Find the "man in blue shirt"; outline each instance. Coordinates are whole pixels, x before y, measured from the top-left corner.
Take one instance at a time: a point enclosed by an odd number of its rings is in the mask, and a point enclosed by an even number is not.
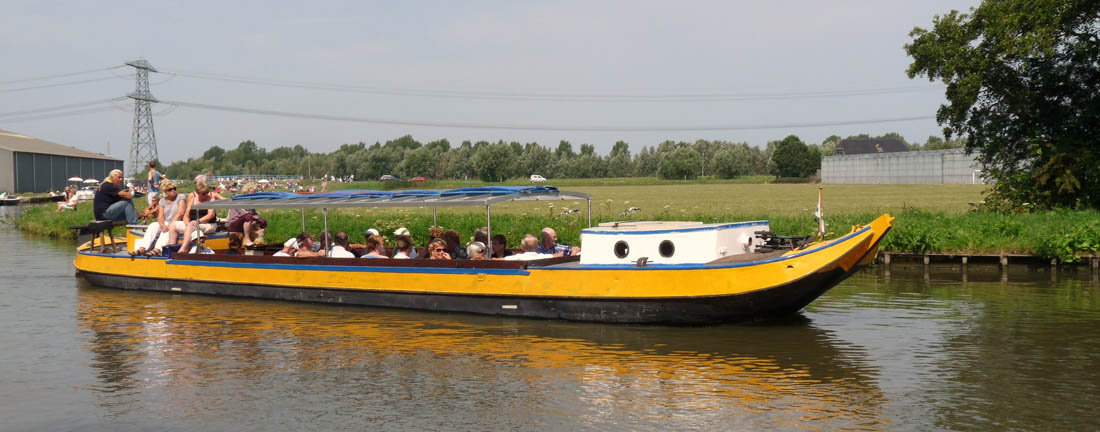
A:
[[[556,257],[576,255],[580,253],[580,248],[557,243],[557,237],[556,232],[553,228],[547,227],[541,231],[541,242],[537,250],[538,253],[545,254],[551,254]]]
[[[119,187],[122,183],[122,172],[116,169],[111,171],[106,181],[100,185],[99,189],[94,196],[93,213],[96,220],[103,220],[124,221],[130,224],[138,224],[139,220],[137,212],[132,201],[133,195],[127,190],[123,190]]]
[[[149,161],[149,170],[147,178],[149,189],[147,195],[149,205],[151,205],[160,198],[160,190],[159,186],[163,178],[160,173],[156,169],[156,161]]]

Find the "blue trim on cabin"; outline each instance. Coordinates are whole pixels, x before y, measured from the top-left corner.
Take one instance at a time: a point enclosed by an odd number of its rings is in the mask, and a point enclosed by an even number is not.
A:
[[[768,225],[769,221],[753,221],[749,222],[744,222],[724,224],[715,226],[706,226],[694,228],[685,228],[661,230],[633,231],[597,231],[594,229],[584,229],[581,233],[596,235],[638,235],[661,234],[674,233],[695,232],[716,230],[752,226]]]
[[[390,273],[469,274],[514,275],[528,275],[529,271],[516,269],[464,268],[439,268],[405,267],[355,266],[315,265],[283,264],[245,263],[206,261],[172,260],[166,264],[171,265],[205,266],[218,267],[287,270],[299,270],[353,272]]]
[[[589,264],[572,267],[536,267],[537,270],[650,270],[680,270],[713,269],[744,267],[780,262],[819,252],[838,245],[870,229],[870,224],[857,231],[835,240],[829,245],[816,249],[803,251],[793,255],[779,257],[765,260],[726,264],[711,265],[695,263],[689,264],[649,264],[644,267],[639,267],[634,264]]]

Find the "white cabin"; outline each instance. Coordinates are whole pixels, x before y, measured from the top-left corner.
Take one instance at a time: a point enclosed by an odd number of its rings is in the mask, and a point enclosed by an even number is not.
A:
[[[695,222],[644,221],[640,222],[614,222],[601,224],[597,227],[581,230],[581,264],[636,264],[640,258],[645,257],[648,264],[701,264],[732,255],[751,253],[756,245],[760,242],[755,233],[759,231],[769,231],[770,227],[767,221],[707,224]]]

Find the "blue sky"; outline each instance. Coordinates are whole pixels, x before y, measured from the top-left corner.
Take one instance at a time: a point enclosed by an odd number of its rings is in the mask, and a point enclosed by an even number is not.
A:
[[[587,1],[533,2],[192,2],[80,2],[8,1],[0,21],[0,49],[7,59],[0,71],[0,82],[114,66],[142,56],[164,72],[193,72],[368,87],[431,89],[452,91],[591,95],[720,94],[801,94],[820,91],[906,88],[911,90],[874,95],[766,100],[645,102],[602,102],[415,97],[264,86],[155,74],[150,78],[153,94],[160,99],[304,113],[416,121],[506,125],[669,126],[730,125],[753,126],[932,116],[943,99],[942,85],[906,78],[907,59],[902,48],[914,26],[930,27],[933,15],[977,5],[974,1],[691,2]],[[382,141],[411,133],[417,139],[534,141],[552,147],[560,140],[593,144],[603,154],[619,139],[630,142],[632,151],[667,140],[722,139],[760,145],[793,133],[814,144],[831,135],[897,132],[914,142],[941,133],[932,119],[874,124],[746,130],[634,132],[511,130],[389,125],[275,117],[159,105],[154,120],[161,159],[168,162],[198,155],[212,144],[230,148],[248,138],[267,148],[299,144],[324,153],[346,143]],[[73,116],[18,121],[0,115],[0,128],[90,150],[126,158],[132,129],[132,103],[120,100],[116,109]],[[0,114],[123,96],[134,89],[128,68],[52,80],[0,84]],[[17,91],[10,89],[101,77],[105,80],[76,85]]]

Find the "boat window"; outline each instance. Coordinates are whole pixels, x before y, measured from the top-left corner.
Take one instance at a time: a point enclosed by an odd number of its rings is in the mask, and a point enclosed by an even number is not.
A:
[[[614,250],[615,256],[621,259],[626,258],[629,254],[629,245],[624,241],[617,241],[614,246]]]
[[[662,257],[668,258],[673,256],[675,252],[675,247],[673,243],[669,240],[663,240],[659,245],[659,252]]]

